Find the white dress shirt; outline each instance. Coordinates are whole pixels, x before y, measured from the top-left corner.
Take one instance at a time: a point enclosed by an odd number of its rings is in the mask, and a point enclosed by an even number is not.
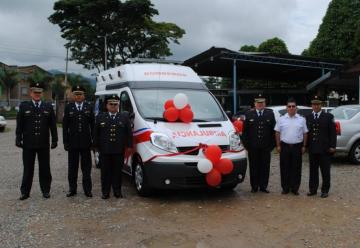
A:
[[[290,144],[295,144],[303,142],[303,135],[308,132],[308,129],[306,125],[306,119],[298,114],[296,114],[291,117],[287,114],[285,114],[279,118],[275,126],[274,130],[280,133],[280,140],[285,143]]]
[[[77,111],[78,109],[79,111],[79,107],[80,107],[80,111],[81,111],[83,106],[83,102],[82,101],[79,105],[79,103],[75,103]]]

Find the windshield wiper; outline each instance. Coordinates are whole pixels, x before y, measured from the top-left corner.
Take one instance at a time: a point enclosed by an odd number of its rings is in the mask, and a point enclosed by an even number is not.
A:
[[[164,121],[166,120],[162,117],[145,117],[145,119],[148,119],[156,121]]]
[[[191,121],[196,122],[208,122],[208,120],[198,119],[194,119]]]

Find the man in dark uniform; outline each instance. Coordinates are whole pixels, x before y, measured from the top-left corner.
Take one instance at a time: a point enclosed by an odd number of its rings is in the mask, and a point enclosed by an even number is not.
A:
[[[275,138],[274,133],[275,119],[273,111],[265,108],[266,105],[265,100],[267,100],[260,95],[255,100],[255,109],[250,110],[246,113],[243,133],[242,136],[244,145],[248,152],[250,175],[251,192],[255,193],[259,190],[265,193],[270,193],[267,189],[269,177],[270,167],[271,152],[275,145]]]
[[[119,97],[116,95],[112,95],[106,99],[106,107],[108,112],[100,112],[97,116],[94,131],[94,147],[99,150],[100,154],[101,172],[101,177],[102,199],[108,199],[110,195],[111,186],[112,187],[115,198],[122,198],[121,185],[122,183],[121,176],[124,159],[125,148],[132,148],[132,130],[128,112],[118,113],[119,105]]]
[[[69,192],[66,197],[71,197],[77,194],[77,182],[79,163],[79,157],[81,157],[82,180],[84,193],[88,197],[92,197],[92,193],[91,168],[92,164],[91,159],[91,149],[93,138],[93,133],[95,118],[93,108],[90,104],[84,101],[85,97],[85,89],[81,86],[77,85],[72,88],[72,92],[74,96],[74,102],[70,103],[65,107],[63,121],[63,138],[64,148],[68,153],[68,170]]]
[[[331,156],[335,153],[337,137],[336,136],[336,129],[333,115],[332,114],[320,111],[322,102],[316,95],[312,101],[311,101],[313,112],[306,116],[307,127],[309,129],[307,146],[308,148],[310,169],[309,190],[308,196],[312,196],[317,194],[319,183],[319,166],[321,172],[323,181],[321,189],[321,197],[324,198],[328,197],[328,193],[330,188],[330,170]]]
[[[52,180],[50,168],[49,131],[50,129],[52,140],[51,145],[51,149],[56,148],[58,140],[55,113],[51,104],[41,101],[41,98],[43,90],[43,85],[39,83],[30,83],[30,95],[32,99],[31,101],[27,101],[20,104],[16,122],[16,146],[23,149],[23,165],[24,167],[21,188],[21,194],[20,201],[29,198],[33,179],[35,158],[37,153],[39,165],[39,175],[40,187],[44,198],[49,198],[50,194],[51,180]]]

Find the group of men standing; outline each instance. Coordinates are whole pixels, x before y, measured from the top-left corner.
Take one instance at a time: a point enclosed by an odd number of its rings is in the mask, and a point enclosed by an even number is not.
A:
[[[271,152],[275,147],[280,155],[280,170],[282,194],[287,194],[291,192],[295,195],[299,195],[299,188],[301,183],[302,161],[302,156],[307,150],[309,154],[310,175],[309,178],[309,189],[308,196],[316,195],[319,187],[319,167],[322,175],[321,197],[324,198],[328,197],[330,186],[330,172],[331,156],[335,153],[336,143],[336,131],[334,119],[332,114],[321,111],[321,107],[322,101],[316,96],[311,101],[312,109],[312,113],[304,117],[300,116],[297,112],[297,106],[296,101],[292,98],[288,99],[286,106],[287,112],[276,121],[272,110],[266,108],[266,99],[260,96],[255,99],[255,108],[246,113],[242,138],[245,147],[248,152],[250,175],[251,192],[255,193],[259,191],[269,194],[268,186],[270,167]]]
[[[106,111],[99,113],[95,119],[93,108],[85,99],[85,88],[79,85],[72,88],[74,102],[68,103],[65,107],[63,119],[63,138],[64,148],[68,153],[68,173],[69,191],[66,196],[71,198],[77,194],[77,183],[79,164],[81,164],[83,189],[85,196],[92,197],[92,187],[91,170],[92,166],[91,155],[91,150],[96,150],[100,152],[101,174],[101,180],[102,198],[107,200],[110,196],[111,185],[115,197],[122,198],[121,185],[121,171],[125,149],[132,147],[132,133],[129,115],[125,113],[119,113],[119,98],[116,94],[106,98]],[[35,159],[37,154],[39,165],[39,175],[40,187],[44,198],[49,198],[52,178],[50,168],[50,149],[57,148],[58,138],[55,114],[52,105],[41,100],[43,89],[42,83],[31,83],[30,88],[31,101],[22,102],[19,107],[16,125],[16,146],[22,148],[23,158],[23,173],[20,201],[29,198],[33,180]],[[51,134],[51,145],[50,141],[50,132]]]

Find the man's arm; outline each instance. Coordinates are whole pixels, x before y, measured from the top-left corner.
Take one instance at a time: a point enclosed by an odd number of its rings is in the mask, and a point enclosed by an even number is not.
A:
[[[276,131],[275,130],[275,135],[276,149],[280,154],[281,150],[281,146],[280,143],[281,145],[280,141],[281,143],[280,138],[280,132]]]
[[[15,143],[17,147],[22,147],[23,133],[23,107],[22,102],[19,107],[19,110],[16,117],[16,139]]]
[[[63,139],[64,149],[67,150],[69,145],[69,137],[68,133],[69,119],[69,105],[66,105],[64,110],[63,123],[62,122],[63,130]]]
[[[50,122],[49,120],[50,125],[50,129],[52,140],[51,145],[51,149],[53,149],[57,147],[58,137],[56,122],[56,117],[54,111],[54,110],[51,104],[49,104],[50,112]]]

